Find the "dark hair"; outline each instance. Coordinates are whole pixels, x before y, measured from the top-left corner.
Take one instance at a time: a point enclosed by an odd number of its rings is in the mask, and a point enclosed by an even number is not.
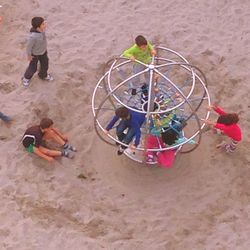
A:
[[[33,17],[31,23],[32,27],[35,29],[36,29],[41,26],[41,25],[44,21],[44,18],[40,17]]]
[[[115,112],[116,116],[117,116],[122,119],[124,119],[128,118],[129,114],[129,110],[125,107],[120,107],[118,108],[117,108]]]
[[[135,38],[135,42],[138,47],[145,45],[147,45],[147,40],[141,35],[140,35]]]
[[[226,114],[220,115],[218,119],[217,118],[217,123],[228,125],[236,124],[239,120],[239,118],[238,114],[234,113],[228,113],[230,114]]]
[[[178,136],[177,132],[174,131],[174,130],[170,128],[166,128],[166,130],[165,131],[161,133],[161,137],[164,143],[168,145],[170,145],[174,144],[177,139],[178,139]]]
[[[142,110],[145,111],[147,111],[148,107],[148,101],[146,100],[147,101],[143,102],[142,106]],[[154,103],[153,111],[157,110],[159,108],[159,104],[155,102]]]
[[[51,119],[47,118],[43,118],[40,123],[41,130],[42,129],[49,128],[52,124],[53,126],[53,121]]]

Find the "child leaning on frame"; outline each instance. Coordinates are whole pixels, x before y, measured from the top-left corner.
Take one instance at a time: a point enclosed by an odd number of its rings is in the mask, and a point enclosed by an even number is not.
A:
[[[157,130],[153,126],[150,131],[150,135],[147,137],[146,144],[146,149],[155,149],[166,148],[169,146],[174,146],[184,142],[187,140],[184,136],[183,129],[187,124],[184,118],[177,117],[175,113],[170,121],[161,128],[158,127]],[[167,149],[163,151],[146,151],[146,159],[147,163],[152,163],[156,161],[163,167],[168,168],[172,166],[174,162],[175,157],[176,149],[171,149],[169,150]],[[189,140],[188,143],[195,144],[194,140]]]

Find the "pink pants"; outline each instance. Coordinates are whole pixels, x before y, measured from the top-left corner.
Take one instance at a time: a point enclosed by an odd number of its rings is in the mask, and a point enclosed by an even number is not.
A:
[[[157,161],[162,167],[169,168],[173,165],[175,157],[175,150],[164,150],[166,151],[158,152],[147,151],[146,154],[147,159],[152,159],[155,157],[157,157]],[[146,144],[146,148],[149,149],[156,149],[160,148],[160,145],[163,149],[165,146],[165,145],[162,140],[161,137],[157,137],[152,135],[150,135],[147,137]]]

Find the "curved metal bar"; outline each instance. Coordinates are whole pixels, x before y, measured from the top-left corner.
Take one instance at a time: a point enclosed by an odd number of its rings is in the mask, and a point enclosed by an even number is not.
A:
[[[152,113],[150,114],[163,114],[167,112],[171,112],[172,110],[176,109],[185,103],[185,100],[184,100],[177,105],[171,108],[161,111],[150,112]],[[127,107],[127,108],[132,110],[136,112],[142,113],[146,113],[145,111],[141,110],[137,110],[131,107],[130,107],[124,103],[115,95],[112,96],[116,99],[116,101],[119,103],[123,106]],[[134,78],[148,71],[149,69],[150,68],[146,68],[146,69],[136,74],[131,76],[125,80],[121,82],[118,86],[122,83],[123,84],[124,84]],[[194,88],[195,82],[194,83],[195,75],[191,67],[191,70],[193,77],[192,76],[193,80],[192,88],[189,93],[187,97],[187,98],[191,95]],[[183,65],[180,63],[170,63],[166,65],[158,65],[158,67],[176,65]],[[110,82],[110,78],[108,79],[110,91],[112,91],[111,83]],[[155,68],[152,70],[156,72],[157,73],[161,73]],[[164,77],[165,79],[165,80],[169,81],[169,79]],[[114,69],[111,69],[111,67],[109,72],[111,72]],[[174,84],[174,85],[176,84],[172,83],[170,84]],[[110,75],[110,73],[107,74]],[[150,66],[149,64],[148,66]]]
[[[160,46],[155,46],[156,49],[160,49],[164,51],[170,52],[176,55],[184,61],[184,62],[189,64],[188,60],[185,58],[179,53],[175,51],[168,48],[167,48]]]
[[[207,94],[207,92],[204,87],[204,86],[207,87],[207,82],[206,78],[204,74],[198,67],[193,65],[187,64],[188,66],[189,66],[198,70],[201,74],[205,81],[205,83],[203,83],[203,82],[197,74],[195,72],[195,77],[199,79],[199,80],[202,84],[204,89],[203,95],[200,102],[195,109],[195,111],[197,111],[201,105],[204,99]],[[174,65],[182,65],[180,66],[187,65],[185,64],[181,63],[178,63]],[[178,106],[174,106],[177,107],[182,106],[180,105],[176,105]],[[167,64],[163,66],[167,66],[170,64]],[[187,98],[188,99],[190,95],[188,95]],[[193,115],[191,114],[189,118],[187,120]],[[170,82],[168,79],[166,80]]]
[[[150,151],[161,151],[173,149],[177,148],[182,145],[183,145],[189,141],[190,140],[194,138],[198,134],[200,130],[198,131],[191,137],[184,142],[180,144],[176,145],[172,147],[168,147],[163,149],[163,150],[156,149],[152,150],[147,150]],[[103,130],[103,128],[99,122],[98,123],[97,116],[98,115],[96,112],[95,119],[97,122],[100,128]],[[115,141],[120,143],[120,142],[111,136],[109,136],[111,139]],[[100,110],[101,108],[101,104],[97,110]],[[208,112],[206,120],[208,118],[209,114]],[[124,146],[128,146],[129,145],[123,144]],[[139,150],[142,150],[140,147]],[[109,93],[109,95],[111,94],[113,93]],[[106,101],[105,99],[103,103]],[[203,124],[203,126],[201,128],[205,126]],[[94,110],[93,113],[95,114]],[[115,90],[116,89],[112,90],[115,91]],[[200,77],[199,79],[201,80]],[[111,145],[110,142],[109,144]],[[101,79],[100,80],[101,82]]]
[[[193,82],[197,78],[203,86],[204,90],[204,93],[198,106],[193,110],[190,103],[186,100],[189,96],[181,95],[185,100],[181,105],[178,105],[178,107],[185,103],[188,104],[192,112],[188,119],[194,115],[198,124],[199,130],[192,136],[186,141],[176,146],[172,147],[165,148],[162,150],[157,149],[153,150],[147,150],[150,151],[161,151],[173,149],[183,145],[190,140],[197,136],[197,134],[201,134],[201,129],[206,124],[200,125],[199,119],[196,113],[203,101],[205,96],[208,95],[208,101],[210,104],[210,98],[207,89],[207,82],[205,76],[201,70],[197,67],[189,64],[187,60],[178,53],[172,50],[162,47],[158,46],[157,48],[163,49],[163,50],[174,53],[182,59],[185,63],[174,62],[171,60],[156,57],[156,60],[165,60],[171,63],[166,64],[156,65],[153,69],[151,75],[155,72],[160,73],[157,69],[165,66],[169,66],[170,64],[183,66],[186,65],[188,69],[193,75]],[[112,89],[110,81],[110,77],[111,73],[115,68],[120,67],[125,64],[131,62],[129,60],[115,66],[116,60],[112,65],[108,72],[107,71],[99,81],[94,91],[92,99],[92,109],[95,119],[95,129],[97,124],[103,131],[103,129],[97,118],[98,118],[98,114],[106,100],[113,94],[113,97],[115,91],[124,84],[135,77],[148,71],[149,69],[144,70],[130,77],[125,81],[123,81],[119,84],[113,89]],[[108,74],[109,88],[111,92],[106,91],[107,95],[101,104],[96,109],[94,103],[95,105],[94,99],[98,88],[103,80],[105,85],[105,78]],[[193,73],[193,68],[197,69],[205,80],[205,85],[199,76],[195,73]],[[150,112],[150,114],[156,114],[165,113],[170,110],[165,110],[162,112]],[[98,130],[96,129],[97,133],[103,140],[111,145],[114,145],[107,141],[103,139]],[[135,112],[146,113],[145,112],[134,109]],[[118,103],[124,106],[126,106],[121,102],[117,99]],[[178,88],[174,83],[170,83],[174,88],[174,86]],[[111,139],[118,142],[116,139],[110,136]],[[208,119],[209,115],[209,111],[206,116]],[[166,77],[164,74],[163,77],[166,81]],[[150,102],[147,103],[150,107]],[[145,64],[144,64],[144,66],[150,66]],[[170,79],[167,78],[168,83],[169,81]],[[132,108],[127,106],[130,109],[133,110]],[[179,89],[182,94],[184,93]],[[122,144],[127,146],[126,144],[120,143]],[[147,110],[149,111],[149,106]],[[151,83],[152,85],[152,78]],[[190,68],[188,68],[191,67],[191,71]],[[97,112],[94,111],[97,110]],[[125,59],[127,58],[122,58]],[[200,138],[199,141],[200,143]],[[139,149],[142,150],[144,149]]]
[[[165,148],[161,150],[157,149],[152,149],[147,151],[161,151],[173,149],[178,148],[178,147],[183,145],[187,143],[187,142],[195,137],[199,132],[198,130],[194,135],[182,143],[179,144],[174,146]],[[120,143],[121,144],[125,146],[129,146],[127,145],[122,143],[117,140],[113,137],[109,135],[110,138],[115,141]],[[103,128],[99,122],[98,120],[96,119],[96,123],[97,122],[99,127],[103,130]],[[138,148],[138,150],[142,150],[144,149]],[[99,106],[98,110],[102,109]],[[97,118],[97,114],[98,115],[96,112],[96,117]],[[110,145],[112,144],[108,142]],[[207,115],[208,117],[208,114]]]
[[[207,80],[203,72],[196,66],[188,64],[183,63],[179,63],[173,62],[174,63],[170,65],[179,65],[184,66],[186,65],[193,68],[197,69],[201,74],[205,81],[205,83],[203,83],[203,82],[200,78],[196,73],[194,74],[196,78],[200,79],[199,80],[202,84],[202,85],[207,87]],[[201,105],[203,100],[207,93],[208,92],[204,89],[203,95],[201,99],[202,100],[196,108],[195,110],[197,111]],[[160,65],[160,67],[165,66],[169,66],[169,64],[163,64],[165,65]],[[189,69],[185,67],[185,69],[189,70]],[[179,105],[178,106],[178,107],[182,105],[183,104]],[[189,95],[186,97],[189,98]],[[174,109],[176,107],[175,105]],[[194,79],[195,81],[195,78]]]
[[[201,128],[199,120],[195,112],[194,116],[195,115],[198,125],[200,129],[192,136],[183,142],[173,146],[165,148],[161,150],[157,149],[151,149],[147,151],[151,151],[155,152],[158,151],[162,151],[174,149],[178,148],[178,147],[183,145],[187,143],[187,142],[191,140],[199,134]],[[104,129],[99,122],[97,118],[98,116],[98,114],[101,109],[103,105],[106,101],[110,95],[112,95],[113,92],[117,90],[115,89],[121,87],[118,85],[113,91],[109,93],[101,103],[98,108],[96,113],[93,111],[95,115],[94,116],[95,120],[95,124],[97,123],[99,127],[103,130],[105,130]],[[116,142],[120,143],[121,145],[128,146],[128,145],[123,143],[119,141],[115,138],[110,135],[109,136],[110,138]],[[137,150],[144,150],[144,148],[137,148]],[[191,106],[189,102],[187,101],[189,104]],[[192,111],[192,107],[190,107],[191,109]]]
[[[181,105],[177,104],[179,105],[176,106],[177,108],[183,104],[183,103],[187,103],[189,105],[190,109],[195,117],[199,128],[199,133],[201,129],[200,121],[196,113],[193,109],[191,105],[191,104],[188,99],[190,95],[189,95],[186,97],[180,89],[167,77],[160,72],[161,71],[156,70],[157,73],[171,84],[172,84],[172,85],[185,100],[185,102],[183,101]],[[191,140],[191,136],[188,140],[187,138],[186,144],[187,143]],[[200,135],[201,137],[201,132]],[[200,139],[199,140],[200,142]]]
[[[109,80],[108,78],[110,92],[112,89],[110,81],[110,75],[113,70],[121,66],[130,62],[132,61],[128,60],[128,61],[121,63],[113,68],[112,67],[115,63],[115,61],[112,65],[110,69],[105,75],[106,77],[108,74]],[[157,67],[162,67],[166,66],[179,65],[181,66],[186,65],[191,67],[192,68],[196,68],[201,72],[198,68],[198,67],[185,63],[171,62],[171,63],[160,65],[154,66]],[[112,96],[116,99],[117,103],[118,102],[123,106],[124,106],[134,111],[141,113],[146,113],[146,112],[142,110],[138,110],[131,107],[130,107],[124,103],[115,95]],[[152,114],[163,114],[167,112],[169,112],[177,108],[185,103],[185,101],[184,101],[173,107],[172,108],[157,112],[152,112]],[[123,81],[121,82],[124,84],[134,78],[142,74],[143,74],[149,70],[149,68],[146,68],[146,69],[130,77]],[[186,70],[192,71],[193,79],[192,89],[191,90],[187,97],[188,98],[192,93],[194,87],[195,75],[193,71],[185,67]],[[121,59],[125,59],[127,58],[121,57],[119,57],[114,60]],[[156,71],[156,69],[152,69],[155,71]],[[105,81],[105,76],[104,78],[104,83]],[[142,63],[144,66],[146,65]]]
[[[199,103],[186,120],[189,120],[196,112],[200,107],[203,101],[204,101],[204,98],[207,94],[208,98],[209,106],[210,104],[210,100],[209,95],[207,89],[207,80],[203,72],[196,66],[188,64],[182,63],[178,63],[175,65],[186,65],[190,67],[194,68],[199,71],[203,78],[204,78],[205,82],[204,84],[203,82],[199,76],[195,73],[195,77],[198,78],[198,79],[203,86],[204,90],[204,92],[200,102]],[[199,146],[201,139],[201,130],[205,125],[205,124],[200,127],[199,130],[199,134],[198,143],[194,145],[192,149],[184,151],[182,147],[181,153],[188,153],[193,151]],[[208,111],[207,116],[206,120],[209,116],[209,112]],[[168,63],[163,66],[167,66],[170,64]],[[164,65],[159,65],[162,66]],[[188,96],[187,98],[189,98]],[[189,139],[191,139],[190,137]]]

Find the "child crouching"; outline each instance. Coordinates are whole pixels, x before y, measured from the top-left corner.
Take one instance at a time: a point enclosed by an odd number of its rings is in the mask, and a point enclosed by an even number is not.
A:
[[[34,153],[44,159],[50,162],[51,162],[55,159],[53,158],[60,156],[64,156],[68,158],[72,158],[70,151],[74,151],[75,153],[76,149],[73,146],[68,143],[68,138],[64,135],[57,129],[53,126],[53,122],[50,118],[45,118],[41,120],[40,125],[33,126],[27,129],[22,139],[22,143],[26,150],[31,153]],[[47,148],[43,146],[42,145],[43,140],[47,140],[50,139],[56,142],[62,147],[62,151],[56,150],[52,150]]]

